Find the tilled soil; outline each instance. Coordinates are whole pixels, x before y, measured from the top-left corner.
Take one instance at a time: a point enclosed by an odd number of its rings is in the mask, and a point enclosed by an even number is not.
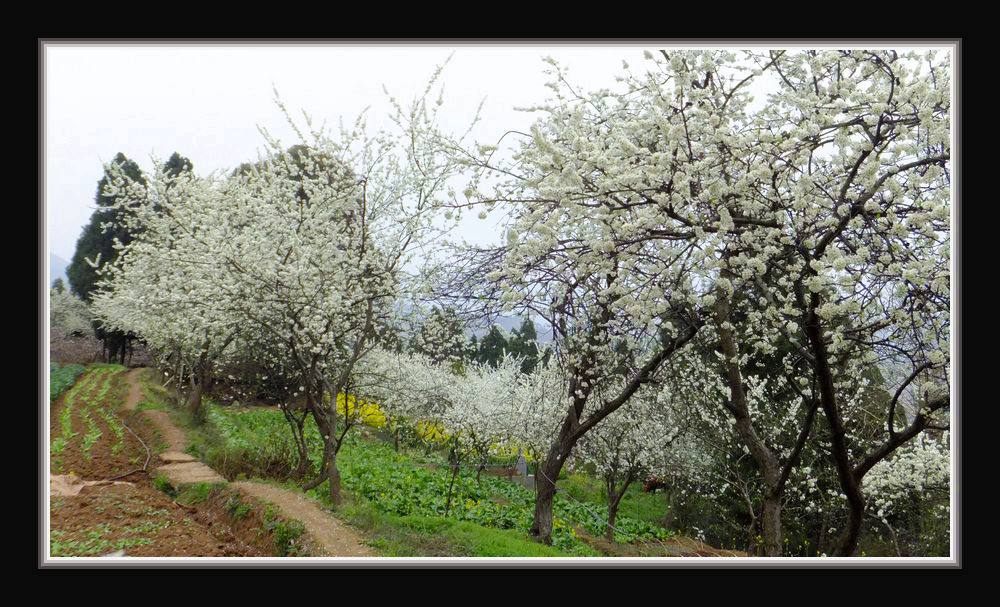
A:
[[[84,488],[77,497],[53,497],[51,513],[52,556],[99,556],[122,549],[126,556],[175,556],[198,557],[240,556],[271,556],[270,552],[251,543],[237,536],[227,524],[224,513],[213,509],[189,509],[177,504],[167,495],[144,483]]]
[[[124,421],[151,449],[157,438],[157,430],[145,417],[134,410],[139,398],[137,376],[129,376],[123,371],[106,372],[106,380],[91,369],[79,378],[75,390],[69,391],[51,405],[50,441],[64,438],[61,452],[51,454],[51,473],[55,475],[74,475],[85,484],[76,495],[52,495],[50,504],[51,556],[100,556],[119,551],[128,556],[268,556],[274,555],[273,542],[261,528],[249,528],[245,522],[234,526],[225,509],[214,500],[188,508],[176,503],[172,497],[154,488],[150,476],[141,470],[148,454],[138,439],[118,425]],[[64,437],[62,412],[69,406],[73,436]],[[104,481],[133,471],[118,483],[86,484],[93,481]],[[154,454],[149,466],[151,471],[157,462]],[[89,447],[84,444],[88,431],[91,435]],[[95,427],[101,432],[95,441]],[[101,397],[101,389],[106,383],[107,388]],[[84,410],[92,422],[87,424]],[[56,480],[65,481],[71,478],[67,476]]]
[[[147,453],[140,441],[120,424],[124,421],[138,436],[153,436],[153,430],[147,421],[138,416],[132,415],[121,417],[116,410],[124,385],[122,372],[110,374],[105,380],[94,376],[95,371],[90,371],[79,378],[78,382],[88,382],[76,391],[70,390],[52,406],[50,418],[50,440],[54,442],[63,436],[63,413],[68,405],[72,411],[71,426],[73,433],[59,453],[53,453],[50,459],[50,471],[55,474],[74,474],[84,479],[104,479],[141,469],[147,457]],[[95,426],[101,435],[92,445],[86,445],[88,433],[93,433]],[[103,398],[97,399],[103,384],[108,386]],[[115,422],[114,427],[108,423],[109,418]]]

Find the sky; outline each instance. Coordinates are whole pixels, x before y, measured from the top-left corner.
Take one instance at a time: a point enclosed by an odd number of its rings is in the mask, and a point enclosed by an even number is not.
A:
[[[353,120],[367,105],[375,115],[387,105],[383,85],[404,104],[422,91],[436,67],[454,53],[443,74],[445,110],[441,124],[445,130],[464,131],[484,97],[482,120],[472,135],[477,141],[494,142],[507,129],[528,127],[532,117],[515,109],[541,102],[548,96],[542,56],[550,55],[569,68],[571,80],[585,88],[612,87],[624,61],[639,62],[643,47],[578,47],[334,46],[239,47],[231,46],[46,46],[45,80],[47,237],[50,252],[68,260],[73,256],[76,241],[93,210],[97,183],[103,174],[102,164],[122,152],[148,171],[154,157],[163,161],[176,151],[190,159],[199,175],[255,159],[263,146],[260,125],[289,145],[296,141],[274,100],[275,88],[292,114],[306,110],[317,123]],[[461,225],[462,237],[473,242],[487,242],[500,232],[492,219],[483,222],[471,216]]]

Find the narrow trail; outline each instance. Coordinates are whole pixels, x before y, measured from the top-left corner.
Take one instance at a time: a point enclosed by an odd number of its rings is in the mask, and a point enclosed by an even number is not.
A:
[[[185,452],[188,446],[187,437],[183,430],[175,425],[166,411],[154,410],[145,410],[140,413],[152,422],[160,433],[167,445],[167,450],[157,456],[161,464],[155,468],[154,473],[166,476],[174,486],[195,483],[223,483],[226,479],[211,468]],[[127,411],[134,411],[142,399],[142,389],[140,377],[146,370],[140,368],[131,370],[126,377],[129,387],[124,406]]]
[[[342,557],[375,556],[375,552],[363,544],[359,534],[323,510],[314,502],[299,493],[256,481],[237,481],[228,485],[251,497],[271,503],[286,517],[302,523],[309,537],[323,552],[322,556],[338,556]],[[163,463],[154,472],[165,475],[174,485],[205,482],[214,483],[225,483],[226,479],[209,467],[183,451],[188,447],[187,435],[172,420],[166,411],[146,410],[141,413],[154,423],[168,445],[168,450],[157,456]],[[124,405],[127,410],[134,411],[142,398],[141,375],[145,369],[135,369],[126,376],[130,388]]]
[[[250,496],[273,504],[287,517],[300,521],[304,526],[308,535],[324,552],[323,556],[375,556],[374,551],[363,544],[360,535],[323,510],[314,502],[300,494],[293,491],[254,481],[236,481],[229,485]]]

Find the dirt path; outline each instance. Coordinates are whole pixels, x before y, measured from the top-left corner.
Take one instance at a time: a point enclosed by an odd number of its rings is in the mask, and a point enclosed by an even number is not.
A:
[[[239,481],[229,485],[252,497],[272,503],[285,517],[300,521],[306,529],[306,533],[323,552],[323,556],[375,556],[374,551],[361,543],[362,538],[354,531],[320,508],[317,504],[300,494],[263,483],[251,481]],[[141,413],[156,425],[169,449],[157,456],[163,464],[155,469],[155,474],[163,474],[175,485],[204,482],[223,483],[227,480],[209,467],[183,451],[189,446],[185,432],[175,424],[166,411],[156,410],[146,410]],[[145,369],[136,369],[128,373],[129,389],[125,404],[126,410],[135,410],[142,398],[141,375]]]
[[[263,483],[248,481],[231,482],[231,486],[254,498],[270,502],[279,509],[284,516],[300,521],[304,526],[308,535],[324,552],[323,556],[375,556],[373,550],[362,544],[362,538],[354,531],[323,510],[314,502],[298,493]]]
[[[123,407],[127,411],[134,411],[137,407],[142,398],[142,389],[140,381],[140,375],[146,370],[142,368],[138,368],[130,371],[126,374],[126,380],[129,387]]]
[[[226,479],[209,467],[185,452],[188,446],[188,440],[183,430],[174,424],[167,412],[159,410],[143,410],[142,415],[153,423],[167,445],[167,450],[158,455],[161,465],[155,468],[154,474],[164,474],[174,486],[195,483],[223,483]],[[126,377],[129,387],[124,406],[127,411],[134,411],[142,399],[141,374],[145,372],[143,367],[129,372]]]

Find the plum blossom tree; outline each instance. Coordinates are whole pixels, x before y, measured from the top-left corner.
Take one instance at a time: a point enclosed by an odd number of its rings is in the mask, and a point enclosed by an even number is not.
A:
[[[808,364],[806,374],[796,381],[803,385],[815,380],[817,398],[830,428],[830,449],[848,506],[848,520],[834,553],[845,556],[855,553],[865,504],[861,488],[866,471],[925,429],[942,423],[938,414],[947,407],[947,358],[950,303],[949,254],[949,73],[947,59],[928,52],[900,55],[893,51],[807,51],[754,57],[778,74],[781,84],[753,122],[760,160],[751,173],[757,179],[748,196],[735,198],[730,215],[768,217],[778,226],[763,225],[727,243],[720,293],[753,292],[776,336],[789,340]],[[861,416],[851,416],[845,395],[874,364],[906,368],[892,398],[883,403],[884,432],[878,437],[861,437]],[[918,412],[904,428],[897,429],[896,404],[915,380],[925,384]]]
[[[909,539],[900,537],[899,527],[907,524],[907,518],[918,516],[935,520],[944,525],[948,524],[949,508],[947,502],[950,486],[950,450],[948,433],[944,432],[939,438],[923,434],[899,448],[894,454],[875,465],[863,479],[863,487],[868,504],[868,512],[888,530],[894,542],[898,556],[907,556],[912,548],[923,549],[933,538],[923,534]],[[920,505],[919,510],[925,510],[931,505],[930,512],[913,512],[915,503]],[[927,499],[934,495],[941,497],[937,500]]]
[[[49,314],[50,331],[53,338],[76,334],[87,335],[93,335],[93,330],[91,323],[91,313],[87,304],[67,289],[54,287],[49,292]]]
[[[153,218],[153,198],[122,179],[117,186],[131,193],[130,200],[146,201],[137,218],[151,235],[141,241],[150,249],[146,266],[135,272],[152,284],[170,278],[177,286],[146,297],[122,283],[118,308],[106,315],[115,322],[127,323],[129,305],[145,301],[189,318],[170,318],[169,329],[184,335],[162,335],[164,343],[174,339],[198,353],[198,365],[209,362],[208,343],[227,346],[242,339],[267,341],[275,346],[254,348],[255,353],[273,352],[298,373],[297,393],[305,395],[306,406],[325,441],[320,481],[328,481],[331,500],[340,502],[340,478],[335,459],[351,424],[345,420],[338,429],[338,396],[351,394],[357,363],[379,344],[377,329],[389,319],[413,249],[443,228],[434,215],[456,163],[438,153],[436,117],[441,107],[427,99],[437,73],[425,93],[405,109],[393,100],[392,127],[371,134],[364,114],[350,126],[342,124],[336,136],[314,127],[307,116],[304,129],[289,121],[302,143],[287,150],[265,131],[266,156],[223,179],[214,179],[182,203],[180,183],[196,183],[187,172],[161,180],[172,187],[156,188],[155,204],[164,220]],[[191,293],[190,299],[214,310],[204,321],[195,318],[198,306],[177,306],[163,293]],[[189,261],[181,272],[168,258],[165,269],[153,267],[159,255],[172,250]],[[239,337],[225,336],[232,328],[240,329]]]
[[[490,282],[474,295],[503,309],[518,309],[541,316],[553,329],[557,357],[570,378],[564,422],[540,468],[534,534],[545,542],[551,534],[551,500],[556,476],[577,441],[605,417],[626,403],[634,392],[693,337],[705,321],[701,296],[708,294],[714,264],[713,249],[721,227],[734,232],[756,220],[727,215],[720,191],[724,169],[734,156],[734,140],[748,100],[738,83],[726,87],[709,85],[718,81],[716,63],[728,60],[726,53],[677,53],[642,76],[624,78],[621,90],[579,94],[553,61],[553,101],[532,109],[543,114],[508,160],[493,161],[496,145],[464,152],[465,162],[477,171],[467,192],[468,205],[481,204],[489,211],[501,206],[512,214],[506,247],[470,255],[466,267],[470,274],[489,276]],[[621,386],[617,394],[596,388],[609,381]],[[595,390],[605,398],[591,402]]]
[[[682,434],[681,422],[674,410],[670,392],[662,387],[651,385],[638,390],[627,408],[615,411],[582,438],[575,451],[575,461],[593,466],[605,484],[608,509],[606,537],[609,541],[613,540],[618,511],[622,498],[633,483],[644,479],[662,460],[663,452],[669,449]]]
[[[771,507],[797,458],[781,463],[755,439],[744,388],[746,355],[737,344],[788,340],[797,354],[786,359],[786,386],[801,391],[815,379],[816,392],[800,396],[819,405],[831,427],[832,450],[852,513],[838,554],[853,553],[863,504],[858,485],[865,469],[931,423],[928,414],[943,407],[947,399],[929,398],[924,413],[902,432],[887,425],[888,438],[864,459],[851,465],[838,397],[877,352],[908,359],[915,370],[942,369],[947,329],[947,123],[949,82],[945,62],[925,54],[899,55],[891,51],[768,52],[666,51],[647,54],[648,70],[636,75],[626,64],[621,89],[579,93],[557,65],[552,72],[554,100],[532,109],[543,114],[510,155],[497,154],[497,145],[453,152],[474,170],[465,205],[511,211],[507,246],[468,256],[467,270],[492,280],[474,295],[503,309],[517,308],[541,315],[552,327],[572,380],[569,393],[576,401],[542,470],[534,533],[545,540],[549,481],[580,436],[618,407],[707,321],[722,353],[722,369],[731,394],[724,401],[754,458],[767,471]],[[584,411],[591,392],[627,362],[615,354],[615,342],[625,343],[625,352],[644,353],[648,364],[636,364],[622,394],[599,405],[588,424]],[[773,81],[766,106],[753,110],[749,89],[766,75]],[[732,307],[745,305],[754,319],[736,334]],[[806,442],[812,418],[802,417],[799,435]],[[938,360],[923,368],[930,351],[938,351]],[[776,522],[780,516],[772,506],[764,518]],[[832,366],[830,348],[843,356]],[[770,552],[779,533],[769,533]]]
[[[224,298],[219,297],[219,268],[213,260],[218,237],[208,212],[223,205],[221,185],[211,178],[202,179],[187,171],[175,172],[164,165],[141,186],[111,169],[108,190],[132,210],[129,216],[134,235],[127,245],[118,244],[128,254],[119,254],[114,262],[101,267],[100,287],[93,296],[95,313],[106,330],[140,335],[166,366],[169,359],[179,384],[185,375],[190,383],[186,406],[196,419],[200,419],[202,395],[211,384],[215,368],[224,358],[239,335],[241,324]]]
[[[466,352],[466,341],[463,324],[452,308],[434,307],[427,316],[414,337],[411,347],[414,351],[429,356],[437,363],[447,362],[451,364],[459,364],[464,360]]]

